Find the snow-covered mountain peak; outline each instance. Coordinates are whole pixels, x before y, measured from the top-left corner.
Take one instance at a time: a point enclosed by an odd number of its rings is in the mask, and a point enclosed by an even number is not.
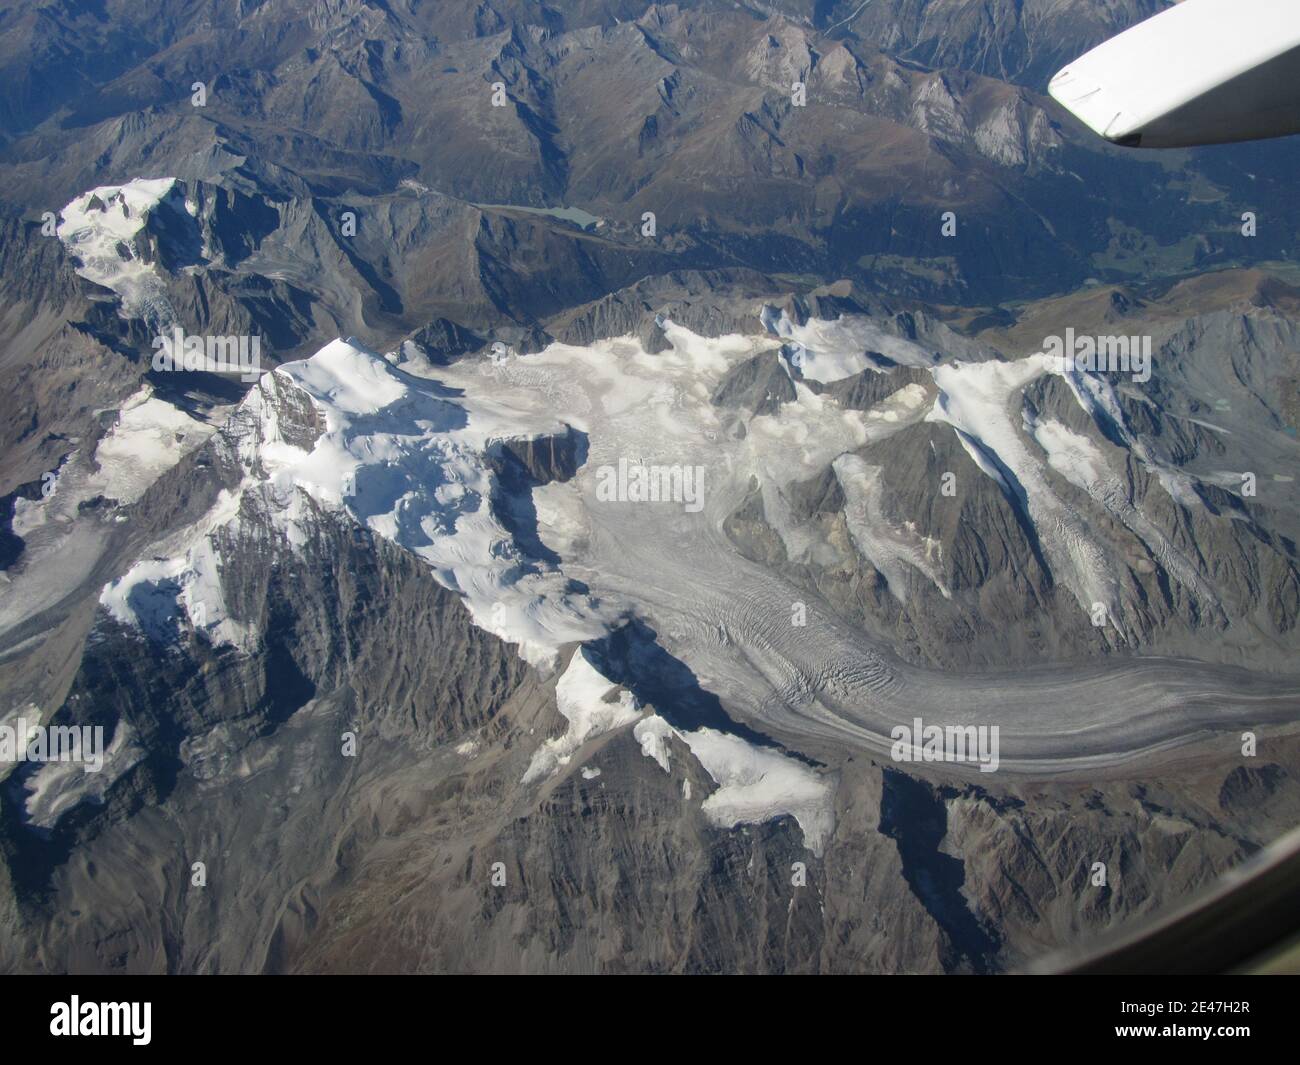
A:
[[[556,566],[522,549],[509,520],[510,490],[502,481],[491,448],[502,443],[564,433],[568,427],[548,416],[535,418],[532,426],[510,423],[490,404],[477,404],[434,381],[413,377],[353,340],[338,339],[305,360],[284,365],[263,376],[234,413],[216,442],[242,470],[242,482],[194,531],[178,557],[142,561],[104,591],[101,601],[117,617],[156,637],[167,634],[177,607],[157,608],[158,589],[187,610],[198,567],[220,566],[219,536],[251,520],[265,521],[293,547],[305,543],[321,511],[333,512],[412,552],[430,566],[439,583],[462,595],[477,624],[519,647],[522,657],[540,666],[554,666],[560,646],[602,635],[619,613],[577,592]],[[209,604],[202,614],[210,626],[215,613]]]
[[[101,186],[81,194],[63,207],[56,234],[77,262],[76,273],[90,281],[112,291],[120,297],[119,313],[125,318],[141,318],[161,333],[175,325],[175,317],[166,295],[166,285],[159,274],[151,251],[140,236],[152,212],[171,196],[183,199],[175,177],[133,180],[118,186]]]

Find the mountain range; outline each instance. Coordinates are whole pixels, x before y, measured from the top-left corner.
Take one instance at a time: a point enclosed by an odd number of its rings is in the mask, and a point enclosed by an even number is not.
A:
[[[1168,5],[1157,0],[971,0],[736,3],[181,0],[160,11],[134,0],[16,0],[0,17],[0,359],[11,393],[0,417],[0,721],[103,728],[105,768],[0,762],[0,970],[15,972],[1001,972],[1055,949],[1077,950],[1187,898],[1282,834],[1300,813],[1296,670],[1300,317],[1294,141],[1153,154],[1104,145],[1045,96],[1049,75],[1100,40]],[[981,764],[947,765],[921,755],[924,723],[995,737]],[[1081,337],[1124,340],[1132,366],[1065,365],[1050,352]],[[159,338],[189,337],[243,365],[166,363]]]

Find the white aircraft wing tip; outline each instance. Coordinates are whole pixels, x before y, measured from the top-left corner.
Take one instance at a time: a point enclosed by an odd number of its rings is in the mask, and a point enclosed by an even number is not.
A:
[[[1125,146],[1178,147],[1282,135],[1300,131],[1300,0],[1185,0],[1105,41],[1058,71],[1047,85],[1050,95],[1099,136]]]

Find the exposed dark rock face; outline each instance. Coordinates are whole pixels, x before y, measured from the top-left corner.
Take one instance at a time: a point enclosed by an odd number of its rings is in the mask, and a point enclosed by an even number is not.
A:
[[[489,461],[499,475],[514,470],[520,481],[530,482],[529,487],[554,482],[567,482],[587,460],[587,445],[585,434],[569,426],[563,435],[531,438],[524,440],[506,440],[497,445],[495,453],[489,451]]]
[[[727,375],[714,393],[713,402],[718,406],[743,409],[750,414],[771,414],[779,410],[780,406],[795,399],[795,388],[789,372],[784,368],[780,354],[770,351],[737,366]]]

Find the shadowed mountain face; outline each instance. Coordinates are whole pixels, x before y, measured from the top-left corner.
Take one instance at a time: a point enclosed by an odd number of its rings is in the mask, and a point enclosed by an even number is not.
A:
[[[994,0],[976,3],[971,0],[874,0],[867,4],[844,1],[819,6],[811,15],[820,29],[873,41],[899,57],[929,65],[955,67],[1038,88],[1070,60],[1123,29],[1172,5],[1175,0],[1118,0],[1101,4],[1086,0]]]
[[[890,0],[764,3],[300,2],[15,2],[0,13],[0,426],[0,744],[32,727],[101,729],[103,767],[0,757],[0,971],[995,972],[1094,938],[1189,897],[1293,825],[1300,810],[1297,441],[1300,343],[1294,141],[1155,155],[1103,146],[1045,97],[1050,73],[1107,36],[1167,5],[1157,0]]]

